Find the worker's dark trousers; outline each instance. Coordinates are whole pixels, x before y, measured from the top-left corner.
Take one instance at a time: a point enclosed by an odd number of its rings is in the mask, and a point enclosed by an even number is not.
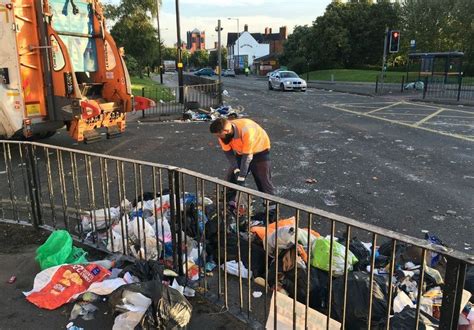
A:
[[[274,188],[273,184],[271,180],[271,161],[268,159],[256,159],[254,158],[251,162],[249,166],[249,171],[253,176],[256,184],[259,191],[273,195],[274,193]],[[236,183],[236,178],[233,173],[233,169],[229,169],[229,171],[227,175],[227,179],[229,182]],[[230,190],[227,196],[227,201],[235,201],[236,191],[234,190]],[[274,203],[270,203],[269,209],[270,213],[270,218],[274,219],[275,207]],[[237,157],[238,164],[240,168],[240,157]]]

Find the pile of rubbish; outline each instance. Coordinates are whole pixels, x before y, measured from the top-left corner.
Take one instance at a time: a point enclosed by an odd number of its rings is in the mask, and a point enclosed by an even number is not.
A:
[[[132,329],[139,325],[149,328],[165,328],[184,327],[189,324],[191,318],[192,306],[185,297],[179,283],[184,281],[174,272],[165,270],[165,266],[154,260],[143,261],[117,254],[112,254],[108,259],[92,261],[87,261],[87,254],[83,249],[73,246],[71,237],[67,231],[59,230],[53,232],[45,243],[37,249],[36,258],[42,270],[35,278],[32,290],[24,293],[28,301],[43,309],[53,310],[71,302],[75,302],[70,315],[68,329],[83,329],[74,325],[74,321],[79,317],[86,321],[94,319],[94,315],[98,308],[94,303],[107,302],[115,317],[113,329]]]
[[[296,300],[305,306],[309,287],[309,307],[326,315],[331,309],[331,318],[338,322],[342,321],[344,301],[344,273],[347,268],[347,282],[346,323],[356,328],[365,328],[368,323],[368,310],[372,274],[374,279],[373,288],[371,323],[373,327],[383,327],[390,313],[390,329],[413,329],[418,305],[421,311],[419,325],[427,329],[439,327],[440,310],[443,294],[446,259],[438,253],[428,252],[423,264],[421,249],[398,242],[394,256],[395,271],[390,288],[389,279],[392,254],[392,242],[386,242],[375,247],[354,237],[349,241],[349,252],[343,237],[323,236],[315,230],[296,228],[296,218],[280,219],[267,225],[261,213],[255,213],[250,204],[236,210],[231,207],[227,210],[226,227],[212,199],[185,192],[177,204],[182,212],[180,231],[171,221],[171,197],[165,190],[162,196],[147,192],[131,203],[127,200],[122,201],[119,206],[108,209],[99,209],[82,215],[79,228],[89,241],[110,252],[116,259],[86,263],[86,256],[82,250],[71,246],[73,242],[61,236],[65,243],[53,242],[55,255],[62,245],[69,247],[61,253],[61,260],[50,259],[44,245],[38,249],[38,261],[45,270],[37,276],[33,290],[26,294],[28,300],[40,307],[51,309],[70,301],[83,299],[73,310],[76,316],[88,317],[95,310],[90,304],[91,295],[105,296],[116,312],[120,312],[115,321],[122,325],[138,324],[146,319],[146,324],[186,324],[190,319],[191,307],[185,297],[194,296],[204,276],[212,276],[217,267],[232,275],[253,279],[254,283],[294,298],[296,289]],[[474,268],[469,268],[467,274],[459,325],[468,330],[474,329]],[[443,244],[436,236],[426,233],[425,240],[443,249]],[[332,277],[332,305],[328,306],[329,276]],[[389,314],[388,301],[390,290],[394,299]],[[423,272],[423,283],[420,299],[418,283]],[[255,290],[252,294],[257,300],[263,293]],[[266,264],[269,270],[267,283],[265,277]],[[375,266],[371,269],[373,249]],[[52,235],[66,235],[57,230]],[[226,249],[227,253],[217,253]]]
[[[241,109],[237,108],[233,108],[229,105],[224,105],[216,109],[211,107],[209,111],[202,109],[187,110],[183,115],[183,120],[196,121],[211,121],[221,117],[226,118],[234,119],[236,118],[240,118],[244,116]]]
[[[415,81],[417,82],[412,82],[405,84],[404,89],[407,90],[423,90],[425,85],[423,81]]]

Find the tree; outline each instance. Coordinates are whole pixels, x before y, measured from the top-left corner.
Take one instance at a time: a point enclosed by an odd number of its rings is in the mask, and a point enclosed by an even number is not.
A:
[[[157,36],[157,31],[151,22],[152,17],[157,15],[157,4],[156,0],[123,0],[120,4],[116,6],[109,4],[105,6],[105,13],[109,19],[115,20],[115,24],[110,31],[118,46],[123,46],[127,55],[134,59],[133,64],[136,68],[136,72],[142,77],[144,70],[152,68],[157,65],[159,56],[159,50]]]
[[[210,52],[209,57],[209,66],[212,67],[217,67],[218,65],[218,51],[216,50],[214,50]],[[227,68],[227,61],[225,60],[227,56],[227,51],[226,47],[223,47],[222,45],[221,50],[222,67],[223,69]]]
[[[301,70],[302,66],[306,67],[306,59],[309,59],[311,55],[309,49],[305,46],[309,46],[309,38],[313,35],[312,28],[306,25],[304,26],[296,26],[293,33],[290,35],[284,45],[284,52],[280,55],[279,60],[280,63],[289,67],[289,69],[299,72],[303,72]]]
[[[176,60],[177,56],[177,49],[172,47],[166,47],[162,49],[163,55],[162,53],[163,60]]]
[[[203,67],[208,66],[209,60],[209,55],[206,50],[197,50],[191,54],[190,59],[190,65],[196,67]]]

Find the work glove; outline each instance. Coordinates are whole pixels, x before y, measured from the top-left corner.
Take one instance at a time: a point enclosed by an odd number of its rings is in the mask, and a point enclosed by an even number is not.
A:
[[[245,177],[239,176],[237,176],[237,180],[236,184],[243,187],[245,186]]]

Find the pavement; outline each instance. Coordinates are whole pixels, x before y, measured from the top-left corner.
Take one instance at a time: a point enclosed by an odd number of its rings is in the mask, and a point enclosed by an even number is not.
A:
[[[35,275],[41,271],[39,266],[35,259],[35,251],[47,238],[50,232],[44,231],[37,232],[28,226],[9,225],[0,223],[0,257],[2,261],[2,267],[0,267],[0,289],[2,293],[2,299],[0,299],[0,330],[13,329],[35,330],[40,329],[65,329],[67,324],[71,322],[70,314],[75,303],[70,303],[51,311],[38,308],[26,300],[22,292],[31,291]],[[229,325],[238,330],[246,328],[244,324],[234,317],[228,312],[224,312],[198,295],[188,299],[193,306],[192,320],[187,329],[202,329],[208,327],[215,329],[227,329]],[[111,308],[106,301],[93,303],[98,309],[94,314],[94,320],[84,321],[80,317],[72,321],[76,326],[86,329],[112,329],[115,317]],[[83,246],[89,252],[88,259],[93,260],[101,260],[105,255]],[[13,276],[17,278],[12,284],[6,282]]]

